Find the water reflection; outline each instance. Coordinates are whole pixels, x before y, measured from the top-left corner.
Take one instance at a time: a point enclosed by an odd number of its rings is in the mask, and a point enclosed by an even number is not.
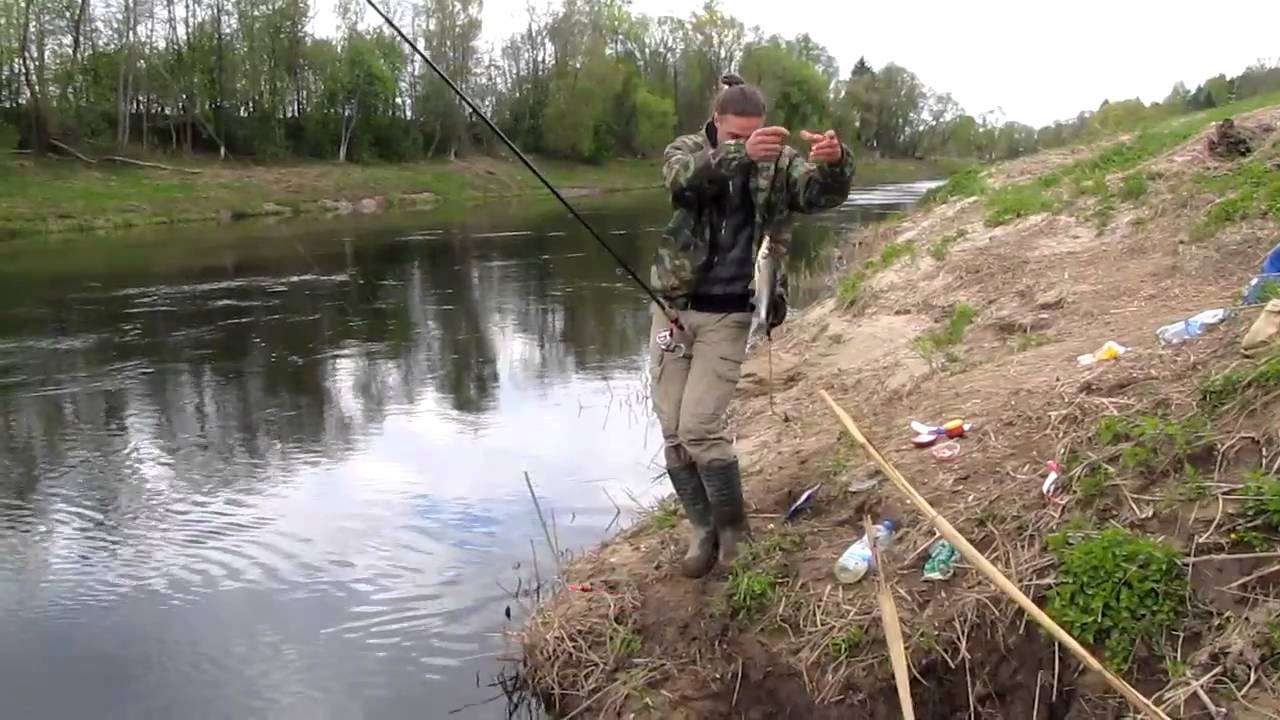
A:
[[[0,678],[8,713],[15,717],[198,717],[208,707],[227,717],[435,717],[484,696],[473,676],[493,670],[508,598],[498,583],[529,555],[529,539],[541,536],[519,473],[529,470],[567,548],[598,539],[615,512],[603,489],[645,497],[652,492],[657,436],[648,412],[643,369],[647,306],[606,257],[552,205],[525,203],[412,216],[158,232],[0,245]],[[588,202],[589,216],[625,258],[643,269],[666,211],[661,197],[621,196]],[[822,270],[833,238],[869,211],[854,205],[800,228],[792,261],[797,272]],[[491,717],[482,707],[457,717]]]

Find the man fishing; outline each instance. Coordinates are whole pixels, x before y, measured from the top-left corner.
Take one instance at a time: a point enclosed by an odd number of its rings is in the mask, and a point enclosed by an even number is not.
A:
[[[664,178],[675,212],[660,241],[652,269],[652,285],[668,308],[655,307],[651,346],[651,391],[664,438],[667,472],[691,524],[690,545],[680,567],[683,574],[694,579],[706,575],[717,562],[732,563],[747,526],[738,459],[726,432],[726,411],[740,376],[754,309],[764,314],[768,330],[780,324],[786,316],[786,279],[783,270],[792,213],[814,213],[837,207],[847,199],[854,171],[852,151],[830,130],[820,134],[803,131],[800,137],[811,146],[807,160],[785,143],[790,134],[786,128],[765,125],[766,101],[759,89],[727,74],[713,105],[712,118],[700,132],[676,138],[665,150]],[[752,288],[756,253],[767,242],[774,278],[773,287]]]

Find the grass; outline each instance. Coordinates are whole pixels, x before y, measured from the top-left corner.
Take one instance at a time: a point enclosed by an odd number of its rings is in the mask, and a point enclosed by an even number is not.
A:
[[[929,246],[927,251],[930,257],[939,262],[944,261],[948,256],[952,246],[963,239],[967,236],[967,230],[961,228],[932,242]]]
[[[985,222],[988,227],[998,227],[1016,219],[1054,210],[1057,205],[1045,186],[1037,182],[1006,185],[989,194],[987,200]]]
[[[1150,415],[1133,416],[1111,415],[1100,418],[1095,429],[1095,438],[1099,445],[1118,450],[1121,469],[1142,473],[1155,471],[1174,461],[1183,461],[1194,450],[1210,442],[1209,422],[1203,415],[1193,414],[1186,417],[1173,419]]]
[[[985,193],[987,189],[987,183],[983,169],[979,166],[974,165],[952,174],[944,184],[929,191],[921,198],[920,204],[925,206],[944,203],[950,200],[977,196]]]
[[[1198,240],[1211,238],[1227,226],[1252,217],[1270,217],[1280,221],[1280,168],[1274,165],[1277,151],[1260,153],[1235,165],[1229,173],[1215,175],[1200,174],[1195,181],[1197,185],[1217,195],[1219,199],[1207,208],[1203,216],[1191,229],[1192,238]]]
[[[1130,137],[1107,145],[1096,153],[1030,179],[991,190],[977,171],[967,175],[957,175],[935,192],[932,199],[942,201],[956,197],[985,196],[986,224],[997,227],[1019,218],[1060,209],[1070,195],[1102,197],[1103,203],[1092,212],[1095,223],[1102,227],[1110,221],[1117,201],[1136,202],[1150,191],[1149,177],[1134,169],[1185,142],[1213,122],[1280,102],[1280,94],[1270,94],[1206,111],[1159,122],[1138,130]],[[1268,180],[1248,191],[1237,192],[1211,207],[1210,214],[1195,230],[1194,235],[1207,236],[1229,222],[1254,214],[1269,213],[1280,219],[1280,186]],[[1250,170],[1257,176],[1267,165],[1256,158],[1244,163],[1259,166]],[[1118,188],[1113,191],[1107,178],[1122,173]]]
[[[1040,333],[1028,332],[1030,333],[1022,333],[1014,337],[1012,342],[1014,346],[1015,352],[1022,352],[1051,343],[1053,340],[1052,336]]]
[[[677,513],[679,505],[679,501],[676,497],[673,496],[661,499],[654,508],[651,514],[653,525],[660,530],[666,530],[675,527],[677,520]]]
[[[1098,462],[1090,465],[1076,480],[1075,487],[1077,493],[1082,499],[1091,500],[1099,498],[1115,477],[1115,471],[1108,465]]]
[[[730,567],[721,598],[717,602],[717,609],[736,619],[749,619],[757,617],[774,604],[781,584],[786,577],[781,567],[785,557],[799,548],[799,538],[780,532],[765,536],[741,547],[739,556]]]
[[[89,166],[64,160],[0,158],[0,235],[216,220],[219,216],[237,218],[268,214],[268,204],[299,213],[324,210],[317,204],[323,200],[356,200],[377,196],[393,205],[427,192],[445,201],[546,192],[539,182],[520,166],[495,158],[477,158],[455,163],[370,164],[307,162],[273,165],[205,159],[161,158],[162,162],[201,171],[198,175],[103,164]],[[557,186],[607,190],[658,186],[660,174],[655,162],[635,160],[589,166],[538,160],[540,167]]]
[[[863,647],[866,642],[866,632],[864,626],[853,625],[832,637],[828,645],[831,655],[837,660],[853,658]]]
[[[1243,507],[1243,513],[1260,526],[1273,531],[1280,530],[1280,478],[1262,471],[1253,471],[1247,475],[1243,494],[1248,497]]]
[[[853,305],[860,297],[862,288],[870,277],[879,272],[889,269],[901,259],[915,256],[917,249],[913,243],[898,241],[889,241],[881,249],[879,255],[866,260],[860,268],[844,276],[837,285],[837,300],[844,308]]]
[[[1072,635],[1085,644],[1102,647],[1107,664],[1120,671],[1128,667],[1139,643],[1144,642],[1157,651],[1163,632],[1180,621],[1185,611],[1186,576],[1177,551],[1168,545],[1114,526],[1082,540],[1070,533],[1060,532],[1048,537],[1048,544],[1058,563],[1056,585],[1048,591],[1046,609]]]
[[[912,346],[921,356],[927,359],[933,357],[939,353],[962,342],[966,330],[972,323],[976,317],[977,311],[973,306],[966,303],[959,303],[953,307],[951,313],[941,326],[925,332],[913,339]]]
[[[615,619],[610,619],[607,633],[607,646],[612,657],[633,657],[639,654],[642,648],[642,640],[632,627],[622,625]]]
[[[1200,406],[1202,410],[1210,412],[1220,410],[1234,402],[1247,390],[1251,389],[1280,387],[1280,352],[1264,358],[1253,366],[1228,370],[1205,379],[1199,386]]]
[[[1122,178],[1119,190],[1117,194],[1123,200],[1127,202],[1134,202],[1142,198],[1149,192],[1150,188],[1149,180],[1145,174],[1139,173],[1132,173]]]

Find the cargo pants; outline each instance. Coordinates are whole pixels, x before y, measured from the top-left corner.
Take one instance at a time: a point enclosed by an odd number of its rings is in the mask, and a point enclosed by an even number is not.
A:
[[[662,310],[655,308],[650,340],[650,367],[651,393],[664,440],[666,466],[673,467],[695,463],[703,467],[709,462],[736,460],[736,454],[728,437],[726,412],[740,378],[746,351],[745,347],[752,313],[708,313],[693,311],[679,311],[678,315],[682,328],[674,328]],[[672,334],[666,350],[657,338],[668,329]]]

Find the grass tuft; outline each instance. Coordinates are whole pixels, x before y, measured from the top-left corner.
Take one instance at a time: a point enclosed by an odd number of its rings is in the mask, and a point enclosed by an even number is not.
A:
[[[978,311],[972,306],[966,303],[958,303],[952,310],[950,315],[941,327],[930,330],[916,337],[912,342],[914,349],[923,357],[927,359],[962,342],[965,332],[975,319]]]
[[[988,196],[985,223],[992,228],[1006,224],[1016,219],[1050,211],[1056,207],[1056,203],[1043,185],[1034,182],[1014,184],[997,189]]]

